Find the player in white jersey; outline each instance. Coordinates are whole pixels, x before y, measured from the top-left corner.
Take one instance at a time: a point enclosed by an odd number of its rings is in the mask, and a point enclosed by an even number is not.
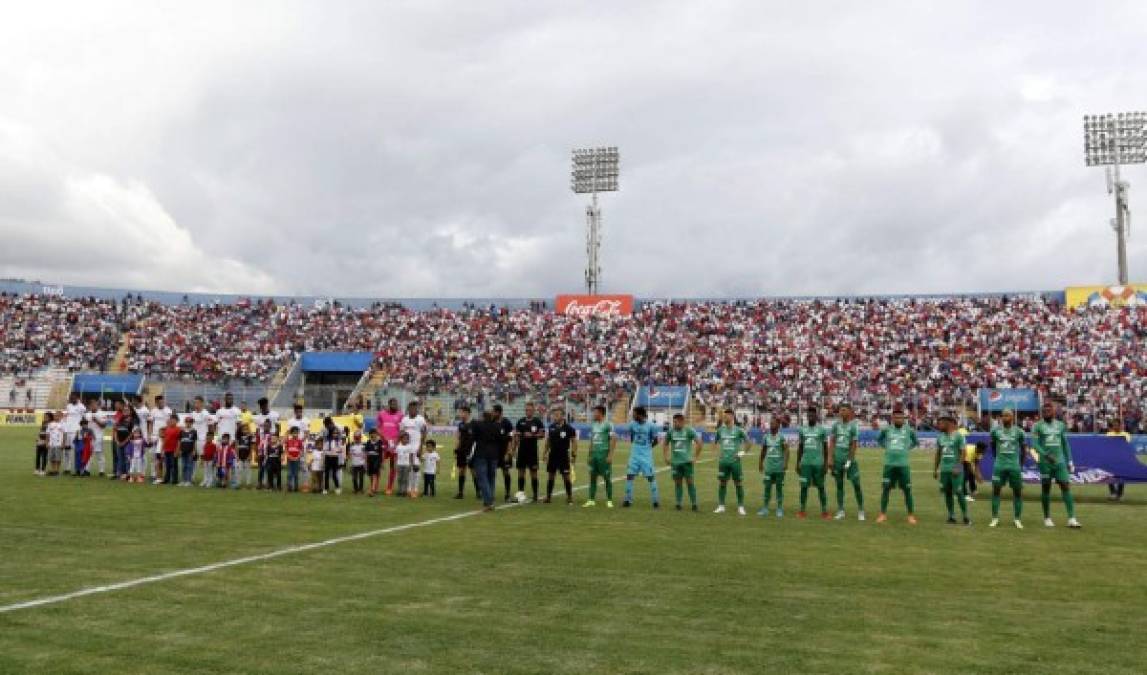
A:
[[[60,464],[65,436],[63,423],[60,421],[63,416],[58,413],[46,413],[45,419],[49,414],[52,419],[47,425],[46,429],[48,441],[48,459],[50,463],[50,467],[49,475],[59,476],[60,472]]]
[[[152,452],[148,453],[152,459],[149,474],[156,484],[161,484],[164,470],[164,464],[161,437],[163,430],[167,425],[167,421],[172,415],[172,409],[165,404],[164,396],[156,395],[149,413],[146,437],[152,444]]]
[[[229,391],[224,396],[223,406],[215,411],[215,416],[217,420],[217,437],[221,438],[225,435],[228,435],[230,439],[235,439],[237,435],[238,424],[241,411],[234,403],[233,396]]]
[[[202,456],[207,437],[207,433],[215,422],[215,418],[204,406],[204,400],[202,396],[196,396],[193,403],[193,411],[187,416],[191,417],[193,423],[192,427],[196,432],[197,437],[195,455],[196,459]]]
[[[63,422],[64,440],[62,457],[63,473],[70,474],[74,463],[72,455],[74,440],[80,429],[80,423],[88,409],[81,401],[78,393],[72,392],[69,397],[69,401],[65,408]]]
[[[418,403],[412,400],[407,407],[407,415],[399,422],[399,432],[407,434],[409,445],[415,448],[415,459],[411,464],[411,477],[409,489],[412,494],[417,494],[419,482],[417,474],[419,472],[421,463],[419,459],[422,455],[423,447],[427,438],[427,423],[425,419],[418,411]]]
[[[88,409],[82,418],[88,422],[88,428],[93,438],[91,455],[83,471],[85,475],[90,475],[93,465],[98,469],[100,478],[105,475],[104,441],[104,431],[109,422],[107,413],[99,409],[99,399],[93,399],[88,402]]]

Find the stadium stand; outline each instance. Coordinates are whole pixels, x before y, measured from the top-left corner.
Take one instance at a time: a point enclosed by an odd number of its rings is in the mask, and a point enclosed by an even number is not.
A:
[[[828,405],[846,399],[859,405],[862,416],[877,414],[898,401],[923,418],[942,406],[973,409],[979,387],[1027,387],[1066,404],[1073,428],[1094,429],[1112,415],[1124,414],[1129,427],[1138,427],[1147,395],[1147,360],[1142,358],[1147,334],[1147,307],[1067,309],[1060,294],[853,299],[767,299],[743,301],[642,302],[631,317],[600,319],[565,316],[531,305],[515,308],[462,304],[416,310],[395,302],[366,304],[275,302],[269,299],[204,304],[166,303],[133,295],[117,300],[26,293],[0,295],[0,314],[13,328],[4,333],[0,362],[7,373],[21,373],[51,365],[75,371],[106,369],[124,338],[128,344],[127,371],[164,384],[172,404],[179,386],[244,389],[243,397],[251,401],[278,381],[277,407],[294,399],[299,389],[294,366],[304,352],[365,352],[358,357],[354,394],[377,405],[389,390],[436,398],[445,413],[462,401],[481,405],[497,400],[517,408],[528,397],[580,406],[627,401],[641,384],[690,387],[695,407],[795,411],[810,401]]]

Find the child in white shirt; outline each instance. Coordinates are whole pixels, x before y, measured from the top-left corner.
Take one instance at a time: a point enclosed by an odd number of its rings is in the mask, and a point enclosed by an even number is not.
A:
[[[425,445],[427,451],[422,458],[423,484],[423,494],[426,496],[436,496],[436,472],[440,456],[436,449],[436,442],[433,440],[426,440]]]
[[[418,446],[411,441],[408,433],[402,431],[397,449],[398,487],[399,493],[412,497],[417,496],[417,488],[414,481],[414,468],[418,460]]]
[[[354,431],[353,438],[348,450],[350,460],[353,489],[354,494],[361,494],[364,488],[366,464],[366,453],[364,444],[362,441],[362,435],[360,431]]]

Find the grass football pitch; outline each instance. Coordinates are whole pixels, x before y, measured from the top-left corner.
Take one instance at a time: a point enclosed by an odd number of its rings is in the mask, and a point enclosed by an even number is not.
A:
[[[1010,502],[1005,499],[1003,527],[990,531],[987,490],[971,505],[974,527],[947,526],[927,452],[916,453],[913,469],[919,526],[905,524],[902,498],[894,494],[888,524],[878,525],[879,456],[863,450],[861,462],[869,522],[857,523],[850,491],[846,522],[797,521],[797,483],[791,471],[786,482],[786,519],[756,517],[762,490],[755,459],[746,462],[749,516],[715,515],[716,483],[713,462],[697,465],[701,513],[674,512],[672,482],[661,472],[659,482],[666,508],[652,511],[645,481],[638,481],[636,508],[620,509],[621,480],[615,484],[615,510],[535,504],[438,521],[477,509],[468,484],[466,501],[454,501],[447,461],[435,500],[297,495],[117,484],[107,480],[34,477],[32,429],[0,428],[0,607],[16,604],[409,524],[423,525],[20,609],[0,612],[0,673],[366,673],[393,672],[571,673],[944,672],[1142,672],[1147,658],[1147,505],[1140,489],[1132,485],[1126,503],[1108,504],[1101,488],[1078,489],[1082,531],[1068,531],[1059,498],[1052,503],[1057,528],[1043,529],[1037,489],[1029,485],[1023,532],[1010,527]],[[587,470],[578,466],[578,484],[585,484]],[[614,470],[625,467],[622,448]]]

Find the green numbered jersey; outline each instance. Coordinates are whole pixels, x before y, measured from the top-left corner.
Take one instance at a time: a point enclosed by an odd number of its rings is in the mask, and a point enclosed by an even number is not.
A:
[[[784,459],[785,447],[785,438],[779,433],[775,435],[767,432],[763,437],[762,441],[765,457],[764,470],[766,474],[780,473],[784,471],[785,457]]]
[[[1032,445],[1041,458],[1049,458],[1057,463],[1071,462],[1071,451],[1067,436],[1067,429],[1065,423],[1059,420],[1054,420],[1047,422],[1041,419],[1034,426],[1032,432]]]
[[[590,450],[591,456],[603,459],[608,456],[610,448],[610,439],[612,432],[612,425],[605,421],[598,423],[592,423],[591,427]]]
[[[833,455],[834,459],[842,461],[847,460],[850,455],[853,442],[858,441],[859,433],[859,425],[855,419],[847,423],[841,422],[837,422],[832,425],[832,435],[834,442],[834,450]]]
[[[719,446],[719,462],[731,462],[736,460],[743,444],[747,439],[747,433],[740,427],[732,427],[720,426],[716,432],[716,439]]]
[[[963,453],[966,442],[964,435],[960,433],[956,432],[954,433],[946,433],[940,434],[937,438],[937,444],[940,454],[940,470],[944,472],[949,472],[958,467],[962,468]]]
[[[823,427],[818,426],[812,427],[803,425],[798,432],[799,445],[803,451],[800,466],[824,466],[824,451],[827,445],[828,433]]]
[[[1025,435],[1021,429],[1014,425],[1008,428],[1001,426],[992,431],[991,438],[995,448],[994,470],[1007,469],[1020,471],[1022,463],[1022,451]]]
[[[898,467],[909,467],[909,452],[918,445],[916,431],[906,425],[898,428],[890,425],[881,429],[878,443],[885,451],[885,466]]]
[[[694,461],[694,444],[697,437],[696,433],[692,427],[686,427],[680,430],[672,429],[668,431],[666,437],[669,443],[671,452],[671,464],[676,465],[690,463]]]

